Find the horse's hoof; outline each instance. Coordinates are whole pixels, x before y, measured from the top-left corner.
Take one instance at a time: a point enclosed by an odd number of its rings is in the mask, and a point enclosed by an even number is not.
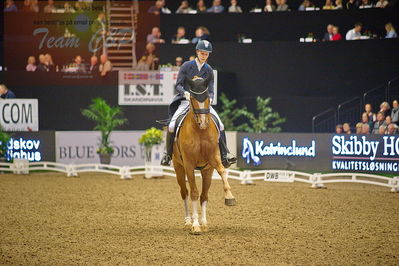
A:
[[[209,228],[207,224],[202,224],[201,227],[202,232],[208,232],[209,230]]]
[[[235,198],[227,199],[226,197],[225,201],[225,205],[230,206],[235,206],[236,204],[236,202]]]
[[[191,229],[190,234],[195,235],[201,235],[202,233],[201,227],[199,226],[192,226]]]
[[[191,229],[192,225],[192,223],[190,222],[185,222],[184,228],[187,229]]]

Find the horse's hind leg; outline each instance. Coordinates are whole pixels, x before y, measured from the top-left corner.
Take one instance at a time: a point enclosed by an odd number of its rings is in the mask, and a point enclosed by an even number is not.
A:
[[[208,199],[208,194],[212,179],[213,170],[215,170],[212,168],[209,168],[201,170],[202,178],[202,190],[200,198],[201,208],[201,227],[204,232],[208,232],[208,224],[206,216],[206,211]]]
[[[176,173],[177,181],[180,187],[180,190],[181,196],[184,202],[185,214],[185,227],[187,228],[191,228],[192,224],[189,210],[188,205],[188,191],[186,186],[185,175],[185,171],[183,166],[177,163],[173,162],[175,171]]]

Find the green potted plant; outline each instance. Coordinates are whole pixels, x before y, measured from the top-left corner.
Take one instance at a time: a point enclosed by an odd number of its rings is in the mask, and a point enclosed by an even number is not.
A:
[[[127,121],[123,116],[123,112],[119,106],[113,107],[107,104],[105,100],[101,98],[94,98],[88,108],[81,111],[83,116],[90,120],[96,122],[96,127],[95,125],[94,130],[99,130],[101,134],[100,143],[97,152],[100,158],[100,162],[103,164],[110,164],[113,151],[109,138],[112,131],[126,123]]]
[[[145,162],[146,168],[151,166],[152,164],[153,166],[152,157],[152,150],[155,145],[158,145],[162,143],[163,139],[163,131],[153,127],[151,128],[146,130],[146,131],[140,138],[138,142],[144,146],[145,154]],[[144,177],[149,178],[153,177],[151,173],[147,173],[147,170],[145,175],[146,176]]]
[[[3,130],[0,126],[0,162],[5,162],[7,159],[7,153],[8,149],[7,148],[8,142],[9,142],[11,138],[10,134],[7,133],[3,131]]]

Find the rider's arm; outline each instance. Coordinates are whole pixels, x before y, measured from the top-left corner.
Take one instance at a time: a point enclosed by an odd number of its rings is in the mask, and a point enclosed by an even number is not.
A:
[[[210,69],[209,74],[209,79],[210,79],[209,81],[208,88],[210,96],[210,98],[213,102],[214,100],[214,73],[212,69]]]
[[[186,64],[183,64],[183,65],[180,69],[178,73],[177,79],[176,81],[176,85],[175,87],[177,91],[178,91],[181,96],[184,96],[185,88],[184,90],[185,85],[186,69]]]

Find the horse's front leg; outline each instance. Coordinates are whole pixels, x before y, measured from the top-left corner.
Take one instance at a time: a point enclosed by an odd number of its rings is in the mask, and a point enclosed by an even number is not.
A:
[[[173,159],[173,163],[176,174],[178,185],[179,183],[181,196],[184,202],[185,214],[185,228],[191,228],[192,224],[192,223],[188,206],[188,191],[186,185],[185,171],[183,166],[174,160]]]
[[[190,166],[185,166],[185,170],[189,184],[190,188],[190,197],[192,201],[192,221],[191,234],[201,234],[202,232],[199,221],[198,208],[199,191],[196,185],[194,171],[194,167]]]
[[[220,152],[215,152],[214,159],[211,164],[216,170],[221,177],[222,179],[225,196],[225,204],[228,206],[232,206],[236,205],[236,201],[231,191],[231,188],[228,181],[226,169],[224,167],[221,162],[220,156]]]

